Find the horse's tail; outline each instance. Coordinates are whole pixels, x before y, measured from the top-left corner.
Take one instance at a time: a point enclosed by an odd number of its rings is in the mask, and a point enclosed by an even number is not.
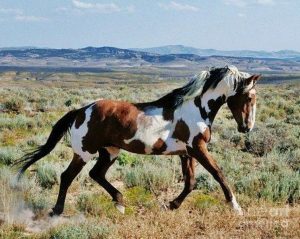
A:
[[[72,110],[66,114],[60,119],[57,122],[53,127],[51,132],[46,143],[44,145],[37,147],[37,149],[29,153],[28,153],[18,160],[12,165],[14,165],[22,163],[23,165],[20,169],[18,173],[18,179],[19,179],[28,167],[51,152],[63,136],[71,127],[73,123],[74,122],[78,112],[78,110]]]

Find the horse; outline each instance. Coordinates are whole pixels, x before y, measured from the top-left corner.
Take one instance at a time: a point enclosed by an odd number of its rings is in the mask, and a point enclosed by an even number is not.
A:
[[[81,108],[70,111],[55,123],[46,143],[32,152],[28,153],[15,163],[23,163],[18,173],[19,179],[28,167],[51,152],[64,134],[70,131],[71,144],[74,154],[72,161],[65,171],[61,175],[60,187],[56,203],[49,215],[60,215],[63,211],[68,188],[87,162],[98,155],[98,159],[88,175],[109,193],[116,207],[122,213],[126,212],[122,194],[112,185],[108,182],[105,176],[109,168],[116,160],[121,149],[132,153],[152,155],[179,155],[181,162],[184,181],[184,187],[179,196],[169,203],[168,207],[173,210],[179,208],[182,203],[195,186],[195,166],[197,161],[209,172],[220,185],[227,201],[237,213],[242,215],[243,211],[237,201],[235,196],[218,164],[208,152],[207,145],[211,138],[211,129],[215,116],[223,104],[227,104],[237,124],[239,132],[246,133],[252,130],[255,122],[256,104],[256,91],[255,86],[257,81],[262,76],[239,71],[234,65],[220,68],[213,68],[207,71],[202,71],[183,86],[175,89],[164,96],[152,102],[132,103],[124,101],[101,99]]]

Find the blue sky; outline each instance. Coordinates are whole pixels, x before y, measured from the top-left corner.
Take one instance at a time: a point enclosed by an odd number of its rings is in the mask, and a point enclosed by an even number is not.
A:
[[[160,45],[179,44],[201,48],[213,48],[223,50],[237,50],[241,49],[258,50],[275,50],[288,49],[300,51],[300,0],[294,0],[184,0],[135,0],[51,0],[0,0],[0,47],[25,46],[32,46],[62,48],[77,48],[89,46],[112,46],[124,48],[162,46]]]

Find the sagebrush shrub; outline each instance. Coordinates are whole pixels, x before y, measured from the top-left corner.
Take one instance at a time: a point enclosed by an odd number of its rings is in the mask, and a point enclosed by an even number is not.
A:
[[[37,167],[36,174],[37,180],[40,185],[44,188],[52,188],[52,186],[58,183],[58,175],[54,165],[50,163],[43,163],[45,164],[41,164]]]

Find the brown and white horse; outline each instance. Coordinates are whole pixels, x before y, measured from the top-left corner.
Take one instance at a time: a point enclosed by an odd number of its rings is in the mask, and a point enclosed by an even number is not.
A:
[[[99,158],[89,174],[98,183],[110,194],[118,210],[124,213],[125,209],[122,194],[106,180],[105,176],[107,171],[117,158],[120,149],[139,154],[166,155],[180,155],[185,184],[182,192],[177,198],[170,202],[170,208],[175,209],[179,207],[185,198],[193,189],[195,185],[195,165],[197,161],[206,168],[219,183],[223,190],[226,199],[237,213],[242,214],[242,210],[238,203],[223,174],[216,162],[209,153],[206,146],[211,137],[211,126],[218,111],[223,104],[227,103],[238,125],[238,131],[246,133],[254,127],[256,104],[256,94],[255,85],[260,76],[241,72],[234,66],[221,68],[216,68],[209,71],[203,71],[192,79],[184,86],[176,89],[156,101],[144,103],[131,103],[123,101],[109,100],[99,100],[82,108],[68,112],[54,125],[51,133],[46,143],[33,152],[24,156],[18,163],[25,163],[19,172],[19,177],[32,164],[51,152],[63,135],[70,129],[72,146],[74,153],[73,159],[67,169],[62,173],[59,193],[56,205],[53,209],[52,215],[58,215],[62,213],[68,188],[74,179],[89,160],[99,155]]]

